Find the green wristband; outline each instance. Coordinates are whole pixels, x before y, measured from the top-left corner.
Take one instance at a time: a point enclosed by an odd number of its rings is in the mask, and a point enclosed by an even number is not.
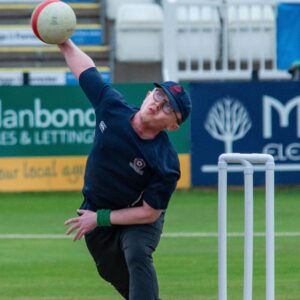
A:
[[[107,209],[99,209],[101,210],[97,210],[97,225],[100,227],[108,227],[112,226],[112,225],[110,221],[110,216],[111,210]]]

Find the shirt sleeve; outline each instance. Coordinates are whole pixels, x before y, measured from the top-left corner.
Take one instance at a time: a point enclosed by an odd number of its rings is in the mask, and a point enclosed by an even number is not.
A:
[[[102,97],[101,95],[102,95],[104,89],[109,86],[108,84],[104,83],[100,73],[95,67],[91,67],[86,70],[80,74],[79,81],[79,83],[86,96],[87,96],[93,106],[93,107],[97,107]]]
[[[154,179],[144,192],[144,201],[153,208],[156,209],[167,209],[169,201],[176,187],[177,181],[179,177],[178,175],[174,174],[172,175],[166,176],[163,178],[158,177]]]
[[[178,179],[180,178],[180,166],[178,156],[173,149],[167,146],[164,147],[164,151],[160,150],[157,152],[154,166],[154,174],[152,177],[151,181],[147,187],[144,192],[144,201],[148,203],[152,208],[159,209],[166,209],[168,205],[170,199],[176,187]]]
[[[80,74],[79,80],[79,84],[93,106],[95,108],[99,107],[99,106],[104,104],[104,102],[111,100],[116,99],[120,101],[126,102],[123,96],[118,91],[114,89],[108,84],[104,82],[99,71],[95,67],[91,67]]]

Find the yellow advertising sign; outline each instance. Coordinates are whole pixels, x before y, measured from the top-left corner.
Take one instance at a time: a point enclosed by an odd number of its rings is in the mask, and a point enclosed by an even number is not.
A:
[[[177,188],[189,188],[191,187],[190,168],[190,154],[179,154],[180,165],[181,171],[181,177],[179,181],[178,180]]]
[[[0,158],[0,192],[40,191],[62,191],[81,190],[83,185],[83,180],[86,160],[86,156],[65,156],[61,157],[57,156],[51,157],[34,157]],[[190,171],[189,154],[179,154],[182,175],[177,187],[180,188],[186,188],[190,187]]]
[[[67,157],[40,157],[6,158],[0,158],[0,191],[56,191],[79,190],[82,188],[84,171],[86,159],[86,156],[71,156]]]

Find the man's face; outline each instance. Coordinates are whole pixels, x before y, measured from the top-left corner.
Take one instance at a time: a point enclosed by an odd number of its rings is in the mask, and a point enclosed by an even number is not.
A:
[[[180,124],[181,116],[179,112],[176,112],[170,103],[168,97],[161,88],[155,88],[154,90],[148,93],[140,109],[140,112],[143,122],[152,123],[167,129],[171,125],[177,128]]]

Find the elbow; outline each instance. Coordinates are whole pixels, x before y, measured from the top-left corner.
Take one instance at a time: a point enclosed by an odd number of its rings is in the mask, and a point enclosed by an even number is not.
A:
[[[142,220],[143,218],[143,223],[147,223],[149,224],[155,222],[160,216],[163,210],[161,209],[155,209],[153,208],[148,204],[144,201],[143,202],[142,210],[143,214]]]
[[[154,223],[157,219],[158,221],[159,216],[160,218],[161,212],[159,215],[155,215],[150,218],[150,222],[148,223]]]
[[[145,223],[149,223],[148,224],[155,222],[160,216],[162,212],[162,210],[152,210],[154,211],[149,211],[145,213],[144,218]]]
[[[78,66],[74,66],[76,67],[69,66],[72,72],[77,79],[79,79],[79,78],[81,74],[82,73],[86,70],[92,67],[95,67],[95,65],[93,61],[91,61],[84,64]]]

